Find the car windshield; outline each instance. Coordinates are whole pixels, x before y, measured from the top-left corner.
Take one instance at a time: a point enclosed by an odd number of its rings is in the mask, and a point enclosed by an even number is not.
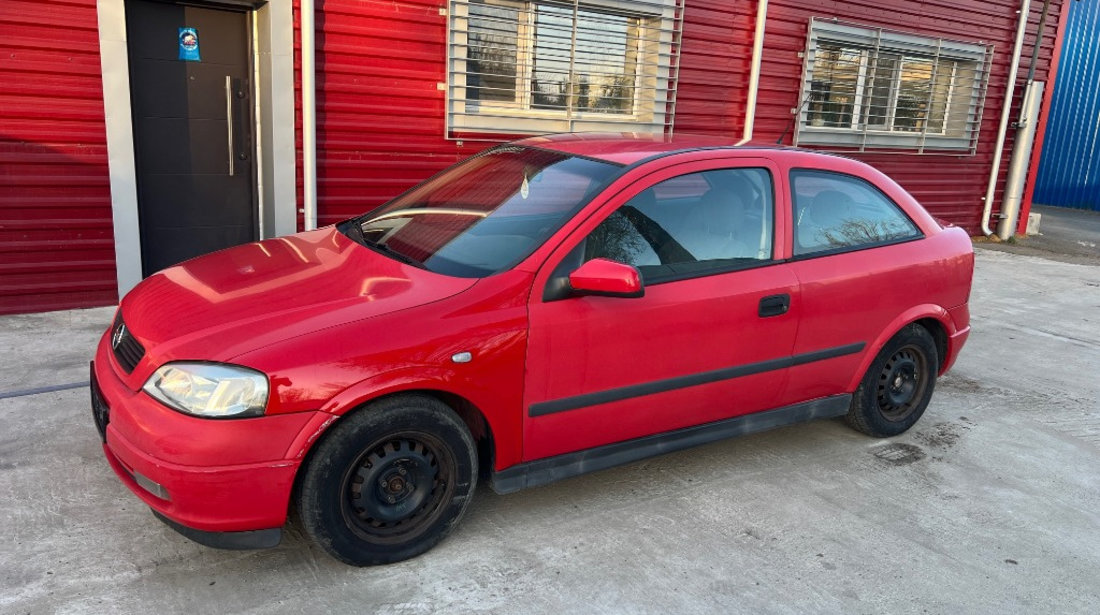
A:
[[[622,166],[545,150],[515,146],[502,146],[457,164],[366,215],[340,225],[340,230],[367,246],[394,258],[438,273],[459,277],[484,277],[510,268],[529,255],[617,174]]]

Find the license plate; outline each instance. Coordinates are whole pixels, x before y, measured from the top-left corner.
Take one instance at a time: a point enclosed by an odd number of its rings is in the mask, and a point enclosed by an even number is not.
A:
[[[106,441],[106,429],[109,418],[109,409],[100,392],[97,382],[93,362],[91,367],[90,382],[91,404],[93,419],[101,437],[104,442]]]

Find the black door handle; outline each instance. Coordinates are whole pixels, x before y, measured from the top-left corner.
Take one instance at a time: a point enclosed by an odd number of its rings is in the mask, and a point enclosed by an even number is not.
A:
[[[789,310],[790,304],[790,294],[780,294],[765,297],[760,300],[758,314],[761,317],[767,317],[776,316],[784,314]]]

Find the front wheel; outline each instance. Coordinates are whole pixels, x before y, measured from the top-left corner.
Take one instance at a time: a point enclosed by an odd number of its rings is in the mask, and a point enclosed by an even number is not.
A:
[[[912,323],[888,341],[873,361],[854,395],[846,420],[850,426],[864,433],[877,437],[890,437],[906,432],[924,412],[932,396],[939,367],[938,355],[935,342],[926,328]]]
[[[437,399],[416,394],[382,399],[341,420],[321,442],[303,471],[298,501],[300,516],[306,533],[331,555],[349,564],[360,566],[391,563],[417,556],[441,541],[457,524],[473,494],[477,477],[476,447],[466,426],[448,406]]]

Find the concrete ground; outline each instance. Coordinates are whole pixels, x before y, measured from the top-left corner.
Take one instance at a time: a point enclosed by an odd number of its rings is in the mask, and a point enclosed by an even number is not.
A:
[[[103,458],[83,388],[0,398],[0,613],[259,613],[342,612],[402,614],[439,613],[1100,613],[1100,267],[979,249],[972,304],[974,332],[954,371],[940,382],[928,412],[912,431],[891,440],[870,439],[833,420],[795,426],[698,448],[502,497],[482,487],[464,521],[449,539],[423,557],[388,567],[355,569],[330,559],[291,526],[280,547],[267,551],[224,552],[193,544],[158,521],[116,479]],[[110,322],[110,308],[0,318],[0,395],[84,380],[95,338]]]
[[[1100,212],[1088,210],[1036,205],[1031,211],[1042,215],[1038,234],[1024,237],[1018,237],[1007,243],[982,242],[982,247],[995,250],[1042,257],[1069,263],[1096,264],[1100,263]]]

